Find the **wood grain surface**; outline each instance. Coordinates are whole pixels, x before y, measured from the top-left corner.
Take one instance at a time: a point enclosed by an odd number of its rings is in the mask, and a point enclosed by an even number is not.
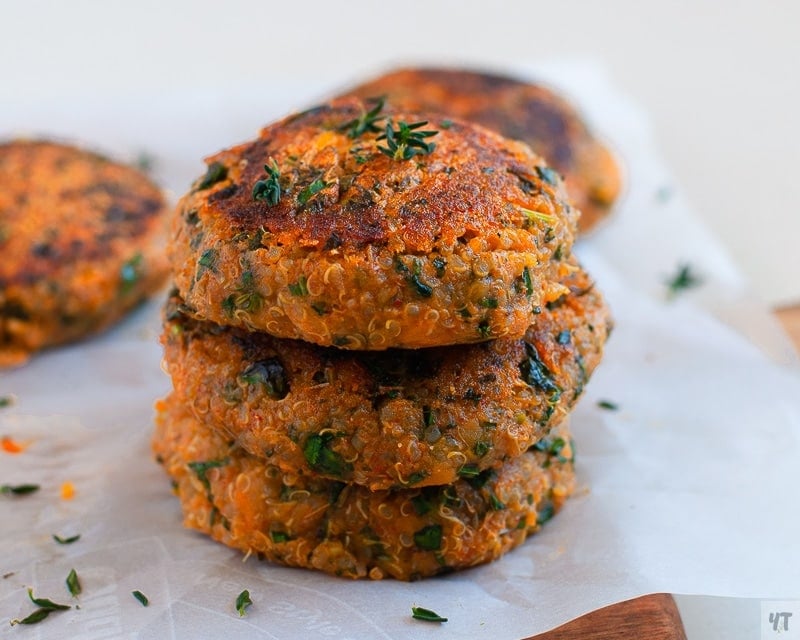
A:
[[[662,593],[643,596],[635,599],[615,604],[589,613],[548,632],[527,638],[525,640],[617,640],[646,638],[650,640],[686,640],[684,629],[675,602],[671,595]],[[800,305],[776,310],[776,315],[793,341],[796,347],[800,350]]]

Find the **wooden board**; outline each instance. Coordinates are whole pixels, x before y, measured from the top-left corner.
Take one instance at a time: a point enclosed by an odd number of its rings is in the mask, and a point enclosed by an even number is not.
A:
[[[548,632],[527,638],[524,640],[593,640],[632,639],[646,638],[650,640],[686,640],[684,629],[674,600],[670,594],[652,594],[612,605],[589,613]],[[800,305],[777,310],[776,314],[798,349],[800,349]]]

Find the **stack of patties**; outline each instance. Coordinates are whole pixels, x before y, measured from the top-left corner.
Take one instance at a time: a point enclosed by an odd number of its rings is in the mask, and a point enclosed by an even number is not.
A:
[[[571,253],[578,211],[569,205],[560,176],[528,148],[468,122],[385,111],[382,102],[347,97],[287,118],[264,129],[256,140],[219,153],[176,209],[170,248],[175,289],[165,308],[165,362],[175,390],[160,405],[153,448],[176,486],[187,525],[233,547],[287,565],[309,567],[347,577],[412,579],[487,562],[523,542],[559,509],[574,487],[572,446],[565,419],[600,359],[611,322],[604,301]]]

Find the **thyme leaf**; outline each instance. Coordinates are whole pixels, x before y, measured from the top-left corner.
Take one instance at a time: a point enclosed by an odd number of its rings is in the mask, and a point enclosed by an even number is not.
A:
[[[39,490],[41,486],[33,484],[10,485],[6,484],[4,485],[0,485],[0,494],[7,495],[27,495],[35,492]]]
[[[238,596],[235,603],[236,609],[240,617],[244,617],[246,610],[252,603],[249,590],[244,589]]]
[[[412,614],[412,618],[430,622],[447,622],[448,618],[440,616],[440,615],[433,611],[425,608],[413,606],[411,608]]]
[[[673,297],[682,291],[697,287],[701,285],[703,281],[692,269],[689,264],[685,263],[679,266],[675,275],[670,278],[667,282],[669,296]]]
[[[79,540],[82,534],[77,534],[70,537],[64,538],[56,534],[52,534],[53,540],[62,545],[66,545],[71,544]]]
[[[264,169],[267,174],[267,178],[257,181],[254,185],[252,193],[253,199],[259,201],[266,201],[270,206],[274,206],[278,204],[281,198],[280,171],[276,161],[271,157],[269,163],[264,165]]]
[[[149,604],[149,600],[142,592],[138,590],[134,590],[132,593],[133,597],[140,602],[142,606],[147,607]]]
[[[74,598],[82,592],[82,588],[76,572],[73,567],[69,573],[66,579],[66,585],[69,592]]]
[[[375,101],[375,106],[368,111],[363,111],[361,115],[341,125],[340,130],[345,131],[350,138],[354,139],[366,133],[377,133],[381,130],[376,123],[381,120],[385,119],[386,115],[380,115],[385,105],[385,96],[371,99],[368,101]]]

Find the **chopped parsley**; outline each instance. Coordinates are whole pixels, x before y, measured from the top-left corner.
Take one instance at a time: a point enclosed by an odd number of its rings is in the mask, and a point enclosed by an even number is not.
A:
[[[308,438],[304,447],[304,457],[311,468],[317,471],[333,476],[340,477],[347,471],[352,471],[352,465],[346,462],[343,456],[331,449],[330,444],[333,437],[330,433],[323,434],[314,434]]]
[[[550,167],[542,166],[537,166],[536,171],[540,179],[549,184],[554,186],[558,184],[559,176],[557,172]]]
[[[307,296],[309,292],[307,286],[307,279],[305,275],[300,275],[297,282],[288,284],[288,288],[291,294],[298,297]]]
[[[77,534],[70,537],[64,538],[58,535],[54,534],[52,536],[53,540],[62,545],[68,545],[73,543],[79,540],[82,534]]]
[[[442,529],[441,525],[436,524],[424,527],[413,534],[414,541],[417,547],[424,550],[437,551],[441,549],[442,537]]]
[[[411,608],[412,614],[412,618],[415,619],[431,622],[447,622],[448,618],[440,616],[440,615],[433,611],[425,608],[413,606]]]
[[[236,609],[240,617],[244,617],[247,608],[252,605],[252,602],[249,591],[245,589],[237,596],[235,604]]]
[[[607,400],[600,400],[596,403],[598,407],[606,410],[615,411],[619,411],[619,405],[611,401]]]
[[[133,596],[137,601],[139,601],[142,606],[147,607],[149,604],[149,600],[140,590],[135,590],[131,592]]]
[[[300,204],[304,205],[319,192],[326,188],[330,184],[320,179],[316,179],[311,183],[299,192],[297,197]]]
[[[262,385],[268,396],[276,400],[283,399],[289,392],[289,385],[284,368],[280,361],[276,358],[269,358],[264,360],[256,362],[247,367],[239,376],[242,381],[249,385]]]

